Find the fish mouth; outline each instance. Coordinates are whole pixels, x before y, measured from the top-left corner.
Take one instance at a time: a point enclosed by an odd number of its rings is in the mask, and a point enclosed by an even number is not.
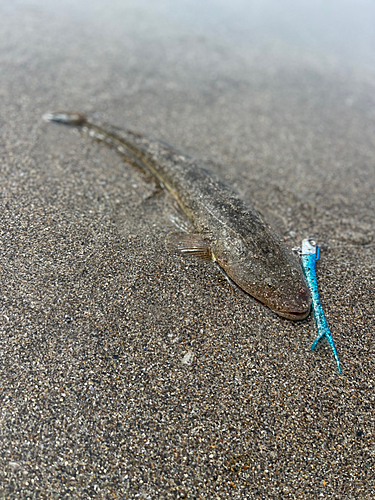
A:
[[[312,303],[310,295],[308,289],[307,291],[308,293],[306,302],[303,304],[294,304],[295,310],[292,309],[291,305],[291,309],[287,309],[284,301],[284,308],[281,308],[281,304],[278,305],[269,301],[265,300],[264,296],[259,298],[251,294],[253,298],[263,304],[270,308],[272,312],[283,318],[294,321],[300,321],[305,319],[309,316],[311,309]],[[280,309],[277,309],[279,305]]]
[[[253,296],[254,299],[258,301],[262,304],[270,308],[272,312],[283,318],[294,321],[300,321],[306,319],[309,315],[311,311],[312,303],[310,296],[307,303],[303,307],[302,305],[298,308],[299,310],[276,309],[276,304],[271,305],[271,304],[264,300],[260,300],[260,299]],[[294,306],[297,308],[299,305]]]
[[[301,312],[299,311],[282,311],[274,310],[274,312],[278,315],[282,317],[290,320],[299,321],[305,319],[310,314],[311,306],[309,306],[307,310]]]

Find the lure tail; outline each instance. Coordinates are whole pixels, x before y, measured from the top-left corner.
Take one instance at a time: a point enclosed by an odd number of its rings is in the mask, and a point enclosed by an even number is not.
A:
[[[55,112],[51,113],[48,113],[43,116],[43,119],[48,122],[55,122],[75,126],[83,126],[87,120],[86,116],[80,113],[76,112]]]
[[[335,344],[326,319],[322,306],[320,302],[317,281],[315,268],[316,262],[319,258],[320,251],[319,248],[313,240],[305,239],[302,243],[302,249],[300,257],[307,284],[311,291],[313,312],[317,328],[318,335],[311,347],[311,350],[314,350],[321,338],[326,337],[333,352],[338,368],[339,373],[341,373],[341,368],[339,359]]]

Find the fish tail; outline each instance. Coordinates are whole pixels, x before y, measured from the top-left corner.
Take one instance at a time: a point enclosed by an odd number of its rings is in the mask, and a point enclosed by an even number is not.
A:
[[[51,113],[47,113],[43,115],[43,119],[48,122],[55,122],[75,126],[83,126],[87,121],[87,117],[81,113],[75,112],[62,112],[58,111]]]

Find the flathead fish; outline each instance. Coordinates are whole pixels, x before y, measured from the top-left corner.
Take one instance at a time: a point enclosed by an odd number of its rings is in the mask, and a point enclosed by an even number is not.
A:
[[[122,153],[129,155],[152,173],[173,195],[196,229],[193,234],[185,233],[170,235],[168,245],[180,253],[194,255],[206,260],[216,261],[230,279],[234,281],[240,288],[267,306],[279,316],[293,320],[302,320],[309,314],[311,305],[311,296],[297,258],[272,230],[254,208],[241,200],[235,191],[221,181],[218,177],[191,158],[182,154],[160,141],[150,139],[140,134],[107,125],[98,125],[79,113],[57,112],[44,115],[45,120],[86,128],[94,137],[115,147]]]

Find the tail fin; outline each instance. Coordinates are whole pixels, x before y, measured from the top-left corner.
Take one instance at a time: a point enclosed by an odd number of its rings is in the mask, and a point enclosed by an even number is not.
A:
[[[74,112],[63,112],[57,111],[59,112],[49,113],[43,115],[43,119],[48,122],[55,122],[64,124],[69,125],[77,126],[81,126],[85,124],[87,120],[86,116],[80,113]]]

